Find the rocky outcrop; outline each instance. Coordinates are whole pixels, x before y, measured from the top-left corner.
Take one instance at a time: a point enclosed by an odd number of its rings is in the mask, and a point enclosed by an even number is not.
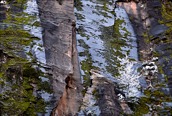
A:
[[[148,43],[147,42],[149,39],[149,34],[148,36],[150,28],[155,26],[156,24],[157,26],[158,19],[151,15],[148,11],[148,10],[150,11],[145,3],[141,2],[138,3],[134,2],[130,2],[128,3],[119,3],[119,6],[123,7],[125,9],[129,16],[130,20],[133,25],[133,27],[137,35],[138,47],[139,56],[140,60],[149,60],[151,55],[150,51],[151,45]],[[152,14],[153,16],[153,13]]]
[[[78,110],[81,102],[80,101],[82,97],[81,93],[81,89],[82,89],[79,70],[77,54],[76,46],[75,29],[75,22],[73,2],[72,0],[63,0],[63,2],[54,0],[37,0],[39,8],[40,14],[41,23],[43,28],[43,40],[45,48],[47,65],[49,66],[51,70],[50,72],[53,76],[52,77],[52,82],[54,94],[54,96],[57,102],[55,104],[56,107],[53,109],[52,114],[54,116],[74,116]]]
[[[100,71],[95,70],[91,70],[91,83],[90,87],[88,87],[87,91],[83,99],[83,103],[81,107],[82,112],[78,115],[85,115],[85,116],[89,115],[108,116],[119,116],[122,110],[121,109],[118,99],[117,93],[115,92],[116,86],[113,82],[107,79],[107,77],[103,76]]]
[[[170,90],[169,94],[170,93],[172,93],[172,78],[171,76],[172,72],[170,68],[172,66],[170,54],[172,54],[171,49],[171,42],[169,41],[170,37],[169,39],[165,34],[165,32],[168,28],[168,27],[164,25],[159,23],[160,20],[162,20],[161,11],[162,3],[158,0],[146,0],[144,1],[140,1],[139,3],[135,2],[131,2],[125,3],[122,2],[118,3],[118,5],[124,8],[127,12],[129,16],[134,28],[137,35],[138,43],[138,49],[139,57],[141,61],[151,61],[153,57],[158,57],[158,61],[156,61],[156,65],[157,64],[159,68],[158,68],[160,72],[158,73],[161,73],[158,77],[159,81],[163,80],[164,77],[161,74],[163,74],[163,72],[168,79],[168,86]]]

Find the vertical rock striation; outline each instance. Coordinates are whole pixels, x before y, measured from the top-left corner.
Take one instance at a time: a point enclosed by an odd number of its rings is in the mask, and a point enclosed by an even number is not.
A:
[[[57,106],[53,109],[52,114],[54,116],[74,116],[77,112],[79,108],[80,101],[82,97],[81,93],[81,83],[78,62],[76,46],[75,27],[75,21],[73,4],[73,0],[55,1],[57,0],[37,0],[39,8],[40,13],[40,17],[43,29],[43,39],[45,48],[47,65],[50,67],[52,75],[53,75],[52,82],[54,94],[54,98],[58,101],[54,104]]]

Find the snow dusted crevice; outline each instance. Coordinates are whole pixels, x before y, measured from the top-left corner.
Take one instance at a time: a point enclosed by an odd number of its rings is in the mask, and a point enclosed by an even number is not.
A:
[[[141,77],[138,71],[137,71],[140,66],[140,64],[138,62],[134,61],[130,61],[128,57],[122,59],[118,59],[121,61],[121,67],[119,68],[120,76],[118,78],[119,82],[119,86],[125,94],[125,95],[127,98],[136,97],[140,97],[141,95],[140,87],[141,89],[140,82],[140,77]]]
[[[38,7],[36,1],[37,0],[28,0],[27,4],[26,5],[26,9],[23,11],[26,13],[30,15],[30,16],[34,16],[35,18],[36,19],[32,20],[31,25],[25,25],[24,28],[25,30],[29,30],[31,35],[33,35],[33,36],[38,38],[40,40],[34,40],[33,45],[31,52],[38,62],[45,64],[46,63],[45,54],[45,50],[43,46],[42,33],[42,27],[38,26],[34,26],[34,23],[40,22],[39,15]]]
[[[126,47],[126,46],[122,48],[126,57],[122,58],[117,57],[120,62],[121,66],[118,70],[119,70],[120,76],[118,76],[119,86],[121,87],[127,98],[138,98],[142,96],[143,96],[142,89],[152,87],[151,79],[147,79],[152,77],[152,78],[156,77],[156,73],[158,73],[158,70],[154,60],[157,58],[153,58],[151,61],[147,61],[143,62],[138,61],[138,57],[137,42],[136,43],[137,39],[136,36],[130,21],[126,12],[123,8],[119,7],[115,9],[116,19],[116,20],[118,19],[123,20],[123,23],[119,27],[121,35],[124,36],[126,32],[124,29],[125,28],[129,33],[127,36],[128,41],[127,42],[129,46],[130,47]],[[128,50],[129,50],[129,54],[128,54],[124,52]],[[141,69],[141,71],[138,71],[138,69]],[[121,39],[125,39],[126,37],[125,38],[121,38]]]
[[[127,38],[127,43],[131,46],[123,48],[122,49],[126,51],[127,50],[129,50],[130,51],[128,56],[130,57],[128,58],[136,59],[134,60],[138,61],[138,57],[137,42],[136,42],[137,40],[136,35],[129,19],[128,15],[125,10],[126,9],[124,9],[120,7],[119,7],[115,9],[115,16],[116,14],[115,20],[119,20],[118,19],[123,21],[124,22],[120,25],[119,29],[121,30],[119,30],[121,34],[124,38],[120,38],[123,39]],[[127,33],[127,36],[124,35]]]
[[[123,22],[119,27],[121,35],[124,37],[125,35],[125,38],[120,38],[123,39],[127,38],[127,43],[129,46],[122,47],[122,51],[123,50],[126,57],[122,58],[120,58],[118,57],[119,62],[120,60],[121,67],[118,68],[120,76],[118,76],[119,83],[120,89],[121,87],[124,93],[125,93],[126,97],[139,97],[141,94],[140,87],[141,89],[140,82],[139,78],[141,77],[138,71],[137,72],[138,68],[142,65],[138,62],[138,53],[136,40],[137,40],[136,36],[130,21],[126,12],[123,8],[119,7],[115,9],[115,13],[116,15],[115,19],[118,20],[122,20]],[[129,54],[125,53],[125,51],[129,51]],[[125,33],[128,33],[126,37],[125,34]],[[127,32],[125,31],[126,29],[127,31]]]

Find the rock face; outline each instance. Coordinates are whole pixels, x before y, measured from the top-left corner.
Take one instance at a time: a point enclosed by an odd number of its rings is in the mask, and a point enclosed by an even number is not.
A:
[[[50,72],[53,75],[52,82],[54,94],[54,98],[55,98],[57,102],[55,104],[56,106],[52,112],[52,116],[74,116],[78,110],[79,109],[80,101],[82,97],[81,92],[82,86],[81,88],[81,83],[78,62],[76,46],[75,29],[75,22],[73,2],[72,0],[57,1],[55,0],[37,0],[38,6],[39,6],[40,16],[41,21],[43,29],[43,40],[45,48],[47,65],[49,66],[51,70]]]
[[[169,94],[170,93],[172,93],[172,79],[171,74],[172,76],[172,70],[169,68],[172,66],[170,54],[172,54],[172,50],[171,45],[172,43],[168,40],[171,38],[166,37],[165,32],[165,31],[169,28],[164,25],[158,23],[159,20],[162,20],[161,11],[161,5],[162,3],[158,0],[149,0],[145,1],[141,1],[138,3],[134,2],[122,3],[124,2],[117,3],[126,10],[129,16],[134,28],[137,35],[139,52],[139,56],[141,61],[151,61],[152,58],[156,56],[157,57],[158,55],[159,60],[155,63],[158,65],[159,69],[162,69],[161,73],[164,73],[168,79],[168,86],[170,90]],[[161,78],[163,77],[158,77]]]
[[[150,12],[149,14],[147,4],[140,2],[138,3],[134,2],[131,2],[127,3],[119,3],[119,6],[123,7],[127,12],[133,25],[133,27],[137,35],[139,55],[140,60],[149,60],[150,58],[150,51],[151,45],[146,43],[147,40],[145,39],[149,39],[148,37],[149,31],[152,25],[153,28],[154,26],[158,24],[157,23],[158,19],[157,19],[152,16],[150,16]]]
[[[91,69],[93,70],[89,71],[91,72],[91,82],[92,80],[90,87],[88,87],[88,88],[83,99],[83,103],[81,106],[81,110],[79,114],[79,116],[90,116],[94,115],[99,116],[119,116],[122,112],[122,110],[119,103],[117,93],[115,90],[116,90],[116,84],[109,80],[103,75],[99,71]],[[124,108],[123,110],[125,110]]]
[[[83,115],[92,115],[89,109],[85,109],[84,105],[90,105],[87,103],[91,103],[84,99],[82,100],[81,89],[82,91],[78,62],[76,46],[75,29],[75,21],[73,4],[74,4],[72,0],[37,0],[40,12],[40,17],[43,29],[43,39],[45,48],[47,65],[50,67],[50,73],[53,75],[52,82],[54,94],[54,98],[56,99],[55,107],[52,112],[52,116],[76,116],[80,106],[82,111],[86,110],[86,112],[80,114]],[[158,10],[161,6],[160,0],[144,1],[146,0],[138,1],[133,1],[129,2],[124,0],[119,0],[118,5],[126,9],[137,35],[138,41],[140,60],[145,61],[150,61],[153,56],[153,52],[158,52],[159,56],[159,65],[163,65],[164,72],[168,76],[169,82],[169,87],[172,88],[172,81],[171,77],[172,73],[170,69],[172,64],[170,61],[171,48],[171,44],[164,43],[165,38],[162,33],[167,29],[167,27],[158,23],[158,21],[162,17],[156,14],[160,14],[160,10]],[[92,85],[88,89],[85,96],[87,99],[92,94],[96,100],[95,104],[100,116],[120,116],[122,109],[125,114],[132,114],[132,112],[128,106],[123,100],[119,103],[114,83],[109,81],[105,78],[95,72],[92,72],[95,78],[92,79]],[[158,39],[158,43],[154,44],[156,39]],[[168,57],[164,59],[164,54]],[[153,41],[151,36],[154,36]],[[168,50],[166,47],[163,46],[168,46]],[[80,104],[83,102],[83,105]],[[166,59],[168,58],[168,62]]]

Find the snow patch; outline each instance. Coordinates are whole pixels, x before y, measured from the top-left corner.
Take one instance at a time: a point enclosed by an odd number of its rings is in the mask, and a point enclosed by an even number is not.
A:
[[[35,40],[34,43],[35,43],[33,47],[32,48],[31,52],[33,55],[37,60],[38,61],[41,63],[44,63],[45,65],[46,61],[45,54],[45,50],[43,46],[42,33],[42,27],[30,25],[25,25],[24,28],[25,30],[29,30],[30,31],[30,35],[31,34],[35,37],[39,38],[41,40]],[[30,23],[34,24],[34,22],[40,22],[38,9],[38,4],[37,6],[36,0],[28,0],[27,4],[25,5],[27,6],[25,10],[23,11],[26,13],[30,15],[32,15],[36,17],[34,21]]]

